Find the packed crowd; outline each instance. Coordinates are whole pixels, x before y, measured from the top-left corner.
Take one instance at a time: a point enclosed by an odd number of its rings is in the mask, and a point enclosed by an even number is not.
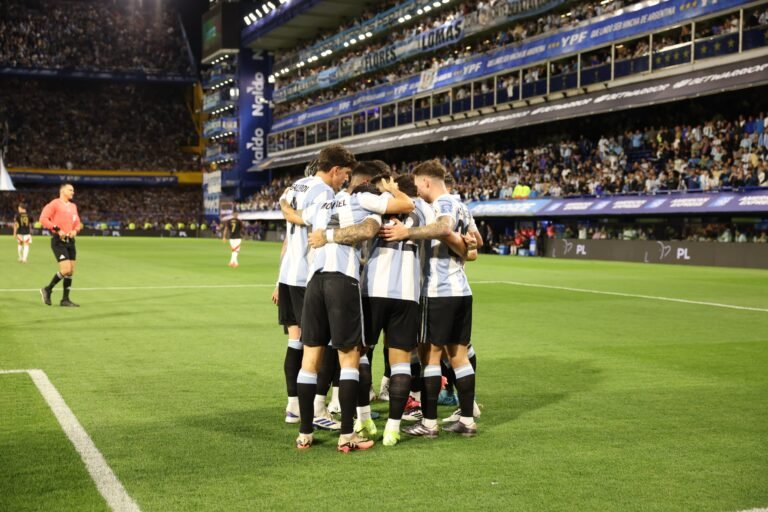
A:
[[[588,2],[572,6],[568,14],[552,13],[507,27],[488,37],[475,41],[463,41],[458,49],[454,44],[429,56],[401,62],[385,70],[373,73],[361,80],[352,80],[339,87],[314,92],[310,97],[296,99],[276,105],[274,114],[278,117],[381,85],[398,81],[408,76],[433,68],[459,63],[478,54],[564,28],[575,26],[594,17],[609,13],[636,2],[628,0],[617,0],[605,4],[593,2]],[[695,38],[700,39],[738,32],[739,20],[737,15],[731,14],[697,23]],[[691,40],[690,26],[684,25],[665,32],[654,40],[653,52],[657,52]],[[651,51],[647,37],[617,45],[615,57],[617,61],[647,56]],[[768,25],[768,7],[758,6],[745,13],[744,29]],[[586,53],[582,66],[588,67],[611,63],[611,51],[604,49]],[[575,72],[578,66],[575,57],[552,63],[551,75],[555,76]],[[546,69],[542,64],[526,68],[523,73],[523,83],[529,83],[546,78]],[[516,71],[498,82],[498,87],[511,89],[520,83]],[[372,45],[357,52],[345,55],[340,62],[379,48]],[[435,26],[435,21],[427,19],[412,30],[427,30]],[[489,2],[475,2],[474,9],[488,8]],[[325,69],[321,67],[302,71],[307,76]],[[447,21],[458,14],[453,12],[445,15]],[[464,87],[455,99],[459,99],[468,88]],[[290,78],[286,76],[286,82],[297,80],[302,76]],[[414,33],[406,31],[404,38]]]
[[[455,44],[439,50],[431,55],[400,62],[382,71],[373,73],[363,79],[350,80],[341,87],[315,92],[309,97],[281,103],[275,106],[275,116],[280,116],[381,85],[394,82],[429,69],[458,63],[482,53],[565,28],[576,26],[591,19],[615,11],[640,0],[614,0],[607,3],[591,1],[571,6],[566,14],[555,12],[512,24],[488,36]],[[338,66],[351,59],[431,29],[476,10],[488,9],[498,2],[475,0],[462,4],[454,9],[444,11],[435,18],[426,17],[414,26],[388,34],[387,39],[346,54],[340,59],[334,60],[333,65]],[[301,68],[299,76],[286,76],[276,84],[285,85],[323,71],[328,66],[322,66],[315,68]]]
[[[85,226],[93,227],[103,223],[125,226],[133,223],[141,228],[148,222],[153,228],[161,228],[170,222],[175,227],[180,222],[184,223],[199,222],[202,215],[202,202],[200,189],[195,187],[149,187],[101,188],[77,186],[74,201],[78,206],[78,211]],[[45,205],[58,195],[58,186],[51,187],[18,187],[17,192],[0,192],[0,220],[6,224],[12,222],[18,203],[24,202],[30,215],[36,220]]]
[[[0,66],[27,68],[65,69],[99,71],[135,72],[190,75],[193,69],[181,27],[174,13],[159,2],[105,2],[97,0],[69,0],[62,2],[51,0],[5,0],[0,7]]]
[[[602,136],[594,140],[584,137],[521,149],[509,149],[458,155],[442,155],[439,159],[456,180],[455,192],[459,193],[464,202],[493,200],[506,200],[545,197],[596,196],[623,194],[654,194],[672,191],[705,191],[754,187],[768,187],[768,120],[764,112],[757,115],[728,120],[719,117],[703,123],[663,127],[650,126]],[[292,178],[283,177],[262,190],[240,208],[262,210],[277,209],[279,196]],[[399,173],[409,173],[418,162],[391,162],[392,168]]]
[[[7,125],[8,146],[4,161],[10,167],[55,168],[64,169],[155,170],[171,171],[200,169],[197,157],[182,152],[181,146],[194,144],[196,134],[191,115],[185,105],[183,90],[176,86],[146,85],[118,85],[98,83],[39,80],[5,79],[0,84],[0,124]]]

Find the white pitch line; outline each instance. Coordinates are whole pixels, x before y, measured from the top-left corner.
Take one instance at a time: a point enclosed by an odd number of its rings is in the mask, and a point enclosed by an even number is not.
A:
[[[79,287],[73,288],[74,291],[119,291],[142,290],[164,290],[187,289],[216,289],[239,288],[264,288],[269,287],[274,288],[275,284],[233,284],[229,285],[178,285],[156,286],[136,286],[114,287],[87,287],[83,288]],[[37,292],[41,289],[0,288],[0,293],[7,292]]]
[[[27,373],[30,377],[53,412],[63,430],[78,452],[97,488],[111,509],[116,512],[140,512],[140,508],[127,492],[74,414],[65,402],[61,395],[42,370],[36,369],[28,370],[0,370],[0,374]]]
[[[509,281],[475,281],[470,283],[471,285],[480,284],[502,284],[516,286],[558,290],[585,293],[634,298],[640,298],[644,299],[707,306],[748,311],[763,312],[768,313],[768,309],[702,301],[698,301],[668,297],[605,291],[597,290],[548,285]]]

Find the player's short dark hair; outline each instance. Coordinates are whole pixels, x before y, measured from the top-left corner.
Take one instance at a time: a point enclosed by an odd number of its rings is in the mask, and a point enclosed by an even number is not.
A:
[[[342,145],[338,144],[334,144],[327,147],[320,151],[317,160],[317,166],[319,171],[326,172],[330,171],[334,167],[347,167],[351,168],[355,166],[356,160],[354,155]]]
[[[414,178],[412,175],[401,175],[395,179],[399,189],[401,191],[410,197],[416,197],[418,193]]]
[[[376,176],[381,173],[380,168],[371,161],[361,161],[356,163],[356,164],[352,170],[351,177],[357,177],[361,176],[367,178],[367,181],[369,181]]]
[[[389,164],[381,160],[372,160],[368,162],[374,166],[378,168],[378,174],[387,174],[392,175],[392,170]]]
[[[446,169],[438,160],[434,159],[422,162],[415,167],[412,174],[415,176],[426,176],[443,180],[445,179]]]
[[[378,183],[385,180],[388,180],[393,177],[388,173],[382,173],[376,175],[369,180],[370,183],[374,185],[378,185]]]
[[[26,209],[27,207],[25,203],[24,202],[20,202],[20,204],[19,202],[17,208],[22,208]]]
[[[355,187],[352,192],[353,194],[358,193],[364,193],[366,192],[378,195],[381,193],[376,186],[369,182],[364,182]]]
[[[68,186],[72,186],[74,189],[74,187],[73,183],[66,181],[68,182],[63,182],[60,186],[60,190],[65,187]]]
[[[444,177],[444,181],[446,185],[447,186],[452,187],[456,185],[456,182],[453,176],[450,172],[446,172]]]

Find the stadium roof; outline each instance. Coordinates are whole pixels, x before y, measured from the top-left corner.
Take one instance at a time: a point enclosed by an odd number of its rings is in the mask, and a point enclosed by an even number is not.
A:
[[[246,28],[243,34],[243,44],[253,49],[279,50],[299,47],[315,38],[318,33],[327,29],[338,28],[342,20],[358,17],[372,5],[377,2],[371,0],[323,0],[305,3],[306,7],[280,17],[271,22],[250,31]]]

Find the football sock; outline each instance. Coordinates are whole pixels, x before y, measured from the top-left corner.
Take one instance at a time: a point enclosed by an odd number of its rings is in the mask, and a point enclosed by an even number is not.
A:
[[[443,376],[445,376],[447,380],[446,384],[445,389],[448,394],[453,394],[456,377],[454,372],[448,360],[441,360],[441,368]]]
[[[411,378],[410,371],[410,365],[406,363],[400,363],[392,366],[392,374],[390,378],[389,393],[390,398],[389,407],[389,418],[399,421],[402,417],[403,412],[408,398]]]
[[[358,391],[357,406],[361,407],[370,405],[370,390],[372,382],[371,366],[367,356],[361,356],[359,364],[359,384]]]
[[[49,292],[63,279],[63,275],[59,272],[57,272],[52,279],[50,283],[46,288]]]
[[[326,395],[319,392],[319,384],[318,386],[318,394],[315,395],[314,404],[314,416],[317,417],[321,416],[325,413],[326,409],[326,402],[325,404]]]
[[[326,396],[331,386],[333,378],[337,371],[339,365],[338,352],[330,347],[326,347],[321,364],[320,370],[318,374],[318,385],[317,394],[320,395]]]
[[[359,383],[359,373],[358,369],[352,368],[343,368],[340,370],[339,391],[339,398],[341,409],[341,434],[353,434],[353,419],[356,411],[356,407]]]
[[[455,370],[456,376],[456,385],[462,417],[473,418],[473,413],[475,390],[475,374],[470,363],[460,367]]]
[[[305,434],[309,434],[313,433],[313,403],[316,392],[317,384],[317,374],[315,373],[300,370],[297,379],[297,385],[299,402],[300,416],[300,433]]]
[[[422,395],[422,410],[425,419],[436,420],[437,416],[437,402],[441,384],[441,370],[439,365],[427,365],[424,370],[423,385],[424,387]]]
[[[391,369],[389,359],[389,352],[385,345],[384,350],[384,376],[388,378],[389,377],[391,376]]]
[[[22,261],[27,261],[30,248],[28,244],[25,244],[23,247]]]
[[[68,300],[69,298],[69,294],[72,281],[72,277],[64,277],[63,282],[63,300]]]
[[[24,247],[22,244],[18,244],[17,250],[18,254],[18,258],[23,260],[23,253]]]
[[[287,395],[290,397],[298,396],[297,391],[297,378],[301,365],[303,354],[303,346],[299,340],[293,340],[289,339],[284,362],[284,371],[286,383]]]

